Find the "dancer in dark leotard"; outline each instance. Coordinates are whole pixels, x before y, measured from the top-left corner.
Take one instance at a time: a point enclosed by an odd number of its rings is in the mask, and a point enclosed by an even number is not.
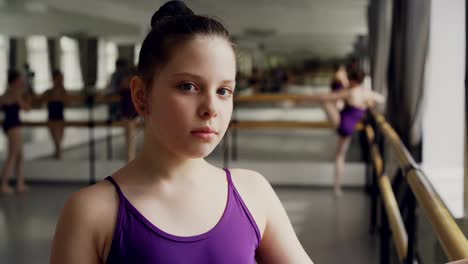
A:
[[[64,102],[59,100],[55,100],[57,101],[50,101],[47,103],[48,113],[48,117],[49,121],[63,121],[64,119]]]
[[[12,103],[10,104],[4,104],[2,107],[3,112],[4,110],[4,114],[3,129],[6,134],[8,134],[8,130],[21,126],[21,122],[19,116],[20,107],[18,103]]]
[[[1,175],[0,194],[9,194],[13,192],[13,190],[8,183],[8,179],[14,168],[15,169],[16,175],[16,192],[24,192],[28,190],[28,188],[25,184],[23,172],[23,153],[22,148],[23,144],[21,134],[21,123],[19,115],[20,108],[21,109],[29,110],[29,106],[22,97],[24,92],[25,86],[23,81],[18,71],[14,70],[10,70],[8,73],[8,87],[4,95],[0,97],[0,104],[4,114],[3,129],[7,137],[8,145],[7,156],[2,168]]]
[[[63,74],[58,70],[53,70],[52,74],[53,82],[53,87],[45,92],[42,99],[47,102],[48,113],[48,117],[49,121],[64,121],[64,108],[66,97],[66,93],[65,89],[63,85]],[[54,122],[49,124],[49,130],[54,144],[55,150],[55,159],[62,159],[62,143],[64,132],[64,125],[60,122]]]

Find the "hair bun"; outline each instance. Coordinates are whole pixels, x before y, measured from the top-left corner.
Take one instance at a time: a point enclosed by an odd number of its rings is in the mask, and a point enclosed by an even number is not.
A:
[[[159,8],[159,10],[154,13],[151,19],[151,27],[154,28],[162,21],[166,19],[171,17],[182,16],[187,16],[194,15],[194,13],[184,2],[176,0],[174,0],[166,3]]]

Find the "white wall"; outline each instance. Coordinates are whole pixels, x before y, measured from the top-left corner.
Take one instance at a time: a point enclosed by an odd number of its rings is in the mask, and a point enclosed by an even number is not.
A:
[[[44,14],[10,10],[0,10],[0,33],[5,35],[16,36],[42,35],[51,36],[59,36],[67,33],[80,32],[85,32],[92,36],[111,36],[115,35],[122,36],[132,36],[136,37],[140,35],[140,27],[123,23],[111,21],[100,18],[90,17],[82,15],[61,12],[54,10]]]
[[[423,120],[423,165],[434,186],[443,197],[446,191],[454,202],[458,203],[463,201],[464,132],[465,114],[465,105],[464,98],[465,88],[464,84],[465,74],[465,0],[433,0],[431,4],[430,41],[426,69],[425,112]],[[447,186],[450,181],[453,185]]]

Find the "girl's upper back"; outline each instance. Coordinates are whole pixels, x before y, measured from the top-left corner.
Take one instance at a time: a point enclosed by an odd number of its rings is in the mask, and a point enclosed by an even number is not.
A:
[[[358,86],[353,88],[348,89],[350,90],[350,95],[347,100],[347,102],[349,105],[363,109],[366,109],[369,105],[369,101],[372,100],[372,93],[366,89],[361,85]]]
[[[205,233],[199,235],[186,237],[176,236],[165,232],[154,225],[129,202],[118,185],[112,177],[105,178],[114,185],[119,197],[119,206],[113,239],[107,259],[107,263],[153,263],[157,262],[164,263],[255,263],[255,252],[260,242],[260,232],[253,218],[236,189],[231,178],[230,172],[226,170],[228,185],[228,198],[222,217],[212,229]]]

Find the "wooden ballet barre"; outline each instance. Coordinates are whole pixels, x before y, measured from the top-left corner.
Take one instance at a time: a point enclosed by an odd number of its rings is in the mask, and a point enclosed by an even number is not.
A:
[[[305,102],[303,101],[312,102],[317,99],[307,98],[307,95],[299,95],[277,94],[258,94],[254,95],[243,95],[234,97],[234,101],[237,103],[242,103],[273,102]],[[66,104],[77,105],[83,104],[84,106],[92,98],[92,103],[117,103],[121,101],[121,95],[96,94],[92,95],[72,94],[68,94],[62,99]],[[40,105],[43,99],[39,96],[33,98],[32,106]]]
[[[304,100],[304,96],[302,95],[279,94],[278,94],[257,94],[253,95],[240,95],[233,98],[236,103],[241,102],[279,102],[292,101],[296,102],[297,101]]]
[[[86,104],[91,98],[93,101],[93,103],[106,103],[119,102],[121,101],[121,97],[122,96],[118,95],[117,95],[95,94],[97,95],[68,95],[64,98],[66,103],[81,104]]]
[[[121,95],[94,94],[96,95],[69,94],[62,98],[63,102],[67,105],[74,105],[72,106],[82,105],[86,106],[88,102],[92,101],[93,104],[100,103],[117,103],[121,101]],[[36,96],[31,99],[31,104],[33,107],[33,109],[40,109],[46,101],[45,97],[40,96]]]
[[[392,149],[396,154],[401,168],[410,168],[405,177],[418,202],[424,210],[435,231],[444,251],[447,255],[450,261],[468,258],[468,241],[448,210],[423,173],[417,166],[406,148],[402,143],[398,135],[395,131],[382,115],[372,111],[372,113],[377,121],[378,126],[392,146]]]
[[[383,161],[378,148],[375,142],[375,134],[373,128],[369,125],[367,125],[365,131],[371,150],[371,155],[379,184],[378,184],[388,221],[393,235],[393,239],[395,244],[400,261],[403,263],[407,256],[408,242],[408,237],[399,209],[391,183],[387,175],[384,175],[383,168]]]
[[[107,128],[112,127],[119,127],[124,129],[127,139],[127,162],[134,158],[135,151],[135,147],[132,136],[134,132],[135,128],[145,127],[144,126],[143,122],[139,122],[138,120],[119,120],[115,121],[107,120],[77,120],[75,121],[23,121],[21,125],[27,127],[45,127],[43,128],[52,127],[55,125],[61,126],[65,128],[68,127],[72,127],[92,129],[96,127],[103,127]],[[91,177],[90,183],[96,182],[92,175]],[[90,145],[93,145],[94,140],[92,138],[90,141]],[[108,134],[108,138],[110,137]],[[89,148],[92,149],[92,147]],[[93,158],[90,159],[93,160]]]
[[[327,129],[333,128],[330,122],[324,121],[307,122],[299,121],[231,121],[229,127],[239,129],[271,128],[304,128]],[[22,121],[22,126],[29,127],[47,127],[51,125],[61,125],[65,127],[89,127],[91,123],[95,127],[126,127],[130,122],[134,122],[136,127],[142,127],[144,126],[143,122],[140,122],[128,120],[119,120],[115,121],[101,120],[87,121],[89,120],[72,120],[68,121]],[[362,130],[364,126],[361,122],[356,126],[356,130]]]
[[[229,128],[247,129],[264,128],[306,128],[325,129],[329,129],[333,128],[332,124],[327,121],[231,121]],[[356,128],[358,130],[363,130],[363,124],[359,123]]]
[[[316,101],[316,99],[311,98],[306,95],[275,94],[256,94],[254,95],[245,95],[235,96],[233,100],[237,103],[250,102],[286,102],[290,101],[295,102],[302,102],[306,101],[311,102]],[[121,101],[121,95],[97,94],[92,95],[74,94],[67,94],[63,99],[64,102],[70,104],[85,104],[92,98],[93,103],[115,103]],[[34,106],[43,100],[41,96],[36,97],[32,98]]]
[[[402,262],[406,259],[407,255],[408,243],[408,238],[406,230],[399,209],[392,187],[391,183],[387,175],[383,175],[379,177],[379,187],[382,197],[383,202],[393,236],[393,238],[397,251],[400,261]]]
[[[450,261],[458,260],[468,258],[468,241],[448,210],[441,201],[437,193],[432,188],[425,176],[419,171],[411,170],[406,177],[409,185],[413,191],[419,203],[426,213],[433,227],[442,246]]]
[[[113,121],[109,122],[108,120],[97,120],[93,121],[81,120],[77,120],[75,121],[23,121],[21,126],[30,127],[47,127],[51,125],[61,125],[65,127],[88,127],[91,125],[94,127],[126,127],[129,123],[134,122],[135,127],[141,127],[144,125],[140,122],[126,120],[124,121]]]

